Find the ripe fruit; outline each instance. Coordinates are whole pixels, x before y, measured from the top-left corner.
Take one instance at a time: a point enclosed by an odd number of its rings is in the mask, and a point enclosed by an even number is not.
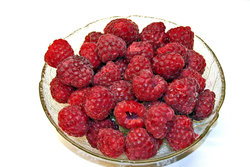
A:
[[[201,55],[197,52],[193,50],[188,50],[187,52],[188,56],[187,67],[185,68],[190,68],[197,71],[198,72],[202,75],[204,73],[206,65],[206,62],[202,55]]]
[[[86,42],[98,43],[97,42],[101,35],[104,35],[100,32],[93,31],[89,33],[85,38],[84,44]]]
[[[84,110],[79,106],[66,106],[68,107],[64,107],[58,114],[58,124],[62,130],[71,136],[78,137],[84,136],[88,129],[88,122],[87,124],[88,118],[84,112]]]
[[[73,92],[70,96],[68,100],[68,102],[70,105],[74,105],[83,106],[83,100],[85,96],[88,92],[90,89],[90,87],[84,87],[86,88],[81,88]]]
[[[127,48],[126,57],[127,61],[129,62],[133,57],[137,55],[142,56],[144,56],[150,60],[153,58],[154,54],[154,50],[151,44],[147,42],[134,42]]]
[[[58,39],[54,41],[53,42],[48,48],[47,52],[45,54],[44,59],[46,63],[52,67],[54,67],[56,68],[60,62],[61,62],[68,57],[75,55],[73,50],[67,41],[63,39]]]

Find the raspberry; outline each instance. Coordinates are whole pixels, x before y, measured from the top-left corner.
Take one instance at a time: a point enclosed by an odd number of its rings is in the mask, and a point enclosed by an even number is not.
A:
[[[154,22],[145,27],[142,31],[140,35],[140,37],[142,41],[146,41],[148,42],[156,49],[165,45],[165,43],[167,43],[166,35],[165,34],[165,30],[166,28],[163,22]]]
[[[94,73],[88,60],[83,57],[77,56],[71,56],[66,59],[59,64],[57,70],[57,76],[61,81],[63,83],[67,85],[70,85],[79,88],[88,86],[91,83]]]
[[[70,96],[68,100],[68,102],[70,105],[74,105],[83,106],[83,100],[85,96],[85,94],[87,94],[90,89],[90,87],[85,87],[87,88],[81,88],[73,92]]]
[[[60,62],[61,62],[68,57],[75,55],[73,50],[67,41],[63,39],[58,39],[54,41],[53,42],[50,46],[49,46],[44,58],[45,62],[52,67],[54,67],[56,68]]]
[[[182,71],[183,68],[185,64],[184,60],[181,55],[171,52],[173,53],[168,53],[160,55],[155,56],[153,59],[152,66],[155,73],[162,76],[163,77],[167,80],[171,80],[178,77]]]
[[[109,61],[114,60],[120,56],[121,57],[125,55],[126,51],[126,44],[124,40],[114,35],[110,34],[105,34],[107,35],[102,35],[99,39],[97,43],[97,53],[99,57],[100,60],[105,63]]]
[[[182,79],[177,79],[170,83],[166,92],[166,94],[164,97],[164,101],[174,109],[178,111],[181,114],[186,114],[186,115],[190,114],[193,110],[196,103],[197,91],[197,84],[195,79],[191,78],[184,78]]]
[[[174,110],[166,104],[162,102],[154,105],[150,107],[147,111],[145,119],[145,125],[148,132],[153,135],[153,137],[157,139],[164,139],[167,133],[167,122],[173,119],[174,115]]]
[[[189,49],[193,49],[194,39],[194,33],[192,32],[190,27],[188,26],[185,27],[181,26],[179,27],[173,28],[167,31],[166,36],[169,42],[175,42],[179,43],[183,45]]]
[[[101,68],[99,72],[98,71],[94,77],[94,84],[96,85],[109,86],[114,82],[120,80],[121,80],[121,76],[120,69],[113,63],[115,62],[109,61],[106,65]]]
[[[100,129],[98,134],[97,145],[98,149],[103,153],[103,155],[110,157],[115,158],[119,157],[124,152],[125,148],[125,138],[122,132],[109,128],[102,128],[104,129]]]
[[[165,54],[166,53],[170,53],[172,52],[180,54],[183,58],[185,63],[186,61],[187,63],[187,51],[186,47],[182,45],[179,43],[170,43],[166,44],[166,45],[162,47],[157,49],[157,55]]]
[[[98,40],[101,35],[104,35],[100,32],[98,32],[92,31],[94,32],[90,32],[85,38],[84,44],[86,42],[90,42],[97,43]]]
[[[194,131],[192,126],[192,122],[187,116],[181,115],[177,115],[170,124],[168,124],[169,131],[167,134],[166,138],[171,148],[175,151],[177,151],[185,148],[192,144],[195,140],[196,135]]]
[[[98,134],[100,129],[107,128],[118,129],[117,125],[109,119],[104,119],[106,120],[98,121],[89,121],[89,130],[87,132],[86,137],[89,143],[93,148],[97,148],[97,140]]]
[[[144,128],[134,128],[129,131],[126,137],[126,146],[125,153],[129,160],[139,160],[148,159],[153,156],[156,155],[159,144],[152,136],[150,136]]]
[[[157,144],[156,148],[157,146],[157,150],[159,150],[163,142],[163,139],[158,139],[160,140],[156,140],[156,146]]]
[[[151,63],[150,60],[143,56],[134,56],[131,60],[125,72],[124,78],[126,79],[124,80],[132,81],[133,77],[139,75],[139,72],[144,69],[147,69],[152,71],[151,67]]]
[[[125,71],[127,67],[127,63],[125,59],[118,59],[114,62],[115,64],[120,70],[120,72],[123,79],[125,72]]]
[[[89,60],[89,61],[92,65],[94,69],[95,69],[99,68],[97,67],[100,66],[101,62],[99,59],[99,58],[96,52],[96,44],[94,43],[84,42],[86,43],[83,43],[80,49],[79,54],[79,55],[84,57]]]
[[[199,94],[196,106],[194,111],[194,115],[193,118],[197,120],[201,120],[210,116],[213,111],[215,100],[215,93],[207,89],[205,90]]]
[[[198,72],[202,75],[204,73],[206,65],[206,62],[202,55],[201,55],[193,50],[188,50],[187,53],[188,53],[188,57],[187,66],[186,68],[190,68],[197,71]]]
[[[198,92],[202,92],[204,89],[206,85],[206,81],[202,76],[201,74],[196,71],[192,69],[187,68],[189,69],[184,69],[180,76],[178,77],[181,78],[186,78],[188,77],[196,79],[197,83],[199,84],[199,88]]]
[[[131,82],[130,84],[129,82],[122,80],[114,82],[113,83],[110,87],[110,91],[113,93],[114,97],[116,103],[120,102],[124,100],[134,100],[135,98],[133,94]]]
[[[50,83],[50,91],[53,98],[55,100],[60,103],[66,103],[68,100],[70,96],[75,89],[73,87],[65,85],[57,78],[54,78]]]
[[[158,75],[153,75],[152,71],[148,70],[142,70],[139,75],[134,77],[132,84],[134,93],[137,98],[138,99],[142,101],[155,101],[161,97],[165,92],[167,88],[167,83],[163,78]]]
[[[66,106],[68,107],[64,107],[58,114],[58,124],[64,132],[71,136],[78,137],[84,136],[88,129],[88,118],[81,107],[79,106]]]
[[[150,60],[153,58],[154,54],[154,50],[152,46],[152,45],[147,42],[133,42],[127,49],[126,56],[126,60],[127,58],[128,62],[135,56],[137,55],[144,56]]]
[[[90,91],[85,95],[84,102],[84,106],[86,114],[91,118],[97,120],[102,120],[106,118],[110,113],[110,111],[114,108],[115,104],[113,94],[106,88],[102,86],[95,86],[90,89]]]
[[[117,103],[117,104],[114,110],[114,115],[119,125],[125,128],[129,129],[137,127],[143,127],[144,123],[143,122],[145,115],[146,111],[145,107],[141,104],[137,102],[133,101],[124,101]]]
[[[147,110],[152,106],[158,104],[162,103],[162,102],[157,100],[157,101],[143,102],[143,104]]]
[[[107,34],[109,34],[107,33],[113,34],[121,38],[128,44],[133,43],[131,42],[135,41],[139,39],[139,30],[137,24],[132,21],[133,20],[122,18],[118,19],[115,19],[108,23],[104,29],[104,33]]]

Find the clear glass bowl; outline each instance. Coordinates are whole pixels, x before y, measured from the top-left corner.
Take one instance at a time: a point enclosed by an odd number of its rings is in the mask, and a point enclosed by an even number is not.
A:
[[[206,88],[207,88],[215,92],[216,96],[214,109],[212,115],[208,118],[202,121],[194,121],[194,130],[199,136],[193,144],[186,148],[182,150],[178,151],[172,151],[169,147],[165,141],[156,156],[146,160],[132,161],[128,160],[124,154],[116,159],[103,156],[101,152],[91,147],[85,137],[76,138],[68,135],[62,131],[58,125],[58,118],[57,120],[58,113],[66,104],[60,104],[55,101],[51,96],[50,91],[50,84],[51,80],[55,77],[56,73],[56,69],[51,67],[46,64],[44,66],[42,72],[41,80],[39,86],[40,97],[42,105],[46,115],[52,124],[56,129],[61,136],[73,145],[79,149],[87,153],[92,155],[100,160],[121,165],[151,165],[153,164],[158,166],[169,164],[174,162],[186,156],[196,149],[204,140],[204,138],[211,128],[211,127],[219,117],[219,111],[223,103],[225,95],[225,80],[222,68],[217,58],[214,53],[211,49],[199,36],[195,35],[194,40],[194,50],[203,55],[206,60],[207,65],[203,76],[206,80]],[[157,22],[162,21],[165,25],[167,30],[174,27],[179,26],[172,22],[157,18],[143,16],[134,15],[126,17],[120,17],[116,16],[102,19],[92,22],[68,35],[65,39],[69,42],[77,55],[86,35],[92,31],[99,31],[103,32],[105,25],[112,20],[118,18],[128,18],[132,20],[137,23],[141,32],[142,28],[149,24],[153,22]]]

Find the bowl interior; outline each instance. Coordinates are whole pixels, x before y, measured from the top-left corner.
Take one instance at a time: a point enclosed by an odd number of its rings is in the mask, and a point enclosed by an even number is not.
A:
[[[206,61],[206,68],[203,76],[206,80],[206,88],[207,88],[215,92],[216,96],[215,102],[215,106],[212,115],[208,118],[202,121],[194,121],[194,130],[199,136],[194,143],[190,146],[182,150],[175,152],[170,149],[165,141],[160,149],[157,154],[157,155],[147,160],[135,161],[129,161],[124,154],[116,159],[106,157],[102,155],[100,151],[91,147],[85,137],[76,138],[68,135],[62,131],[58,125],[58,118],[57,120],[58,113],[66,104],[61,104],[56,102],[52,97],[50,93],[50,84],[51,80],[55,77],[56,73],[56,69],[49,66],[45,64],[42,72],[42,76],[39,88],[41,101],[45,112],[48,118],[53,125],[56,129],[65,139],[78,148],[100,159],[111,162],[115,163],[124,164],[149,164],[156,163],[162,161],[167,161],[167,163],[171,163],[181,158],[195,149],[199,144],[204,137],[208,132],[210,128],[217,119],[219,115],[219,110],[223,102],[225,94],[225,81],[222,69],[218,60],[213,52],[205,42],[199,37],[195,35],[194,42],[194,50],[203,55]],[[72,33],[65,38],[70,44],[74,51],[77,55],[83,42],[85,37],[89,32],[94,31],[99,31],[103,32],[105,25],[112,20],[119,17],[111,17],[92,22],[84,27],[77,30]],[[177,26],[175,23],[161,19],[157,18],[142,16],[133,15],[126,17],[132,20],[138,24],[141,33],[142,28],[153,22],[157,22],[162,21],[165,25],[167,30]]]

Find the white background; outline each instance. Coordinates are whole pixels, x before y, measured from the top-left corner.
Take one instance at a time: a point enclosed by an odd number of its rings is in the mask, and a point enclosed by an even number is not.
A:
[[[89,167],[106,165],[89,161],[87,157],[81,157],[74,153],[68,144],[59,136],[44,114],[39,98],[38,87],[41,72],[44,62],[44,55],[49,44],[55,39],[64,37],[76,29],[94,20],[115,15],[126,16],[134,14],[158,17],[175,22],[179,24],[191,26],[193,31],[206,41],[216,54],[224,70],[226,81],[226,97],[220,112],[220,116],[216,125],[202,145],[194,152],[185,158],[169,166],[178,167],[183,166],[187,167],[232,166],[248,166],[249,139],[250,105],[249,77],[250,43],[250,0],[218,1],[169,1],[163,0],[139,1],[133,0],[97,1],[93,0],[85,1],[56,1],[48,0],[43,2],[22,0],[20,1],[0,1],[0,114],[0,166],[58,166],[65,167],[72,166]]]

